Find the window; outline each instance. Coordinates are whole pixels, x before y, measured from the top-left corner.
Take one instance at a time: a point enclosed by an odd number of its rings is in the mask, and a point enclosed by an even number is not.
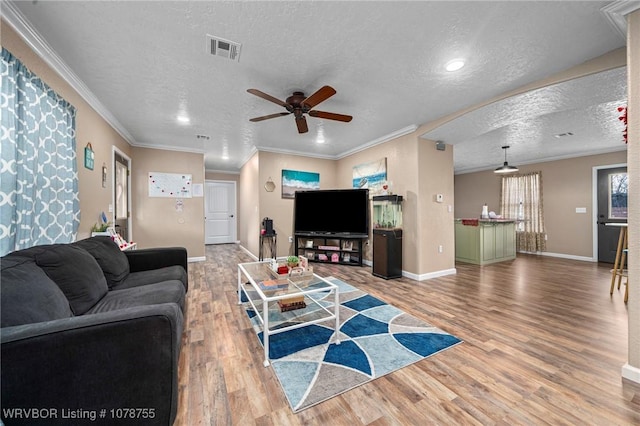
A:
[[[536,172],[523,175],[502,176],[501,207],[501,215],[505,218],[516,220],[516,247],[518,251],[533,252],[546,251],[546,236],[544,228],[542,194],[542,183],[541,172]]]
[[[628,178],[627,173],[614,173],[609,174],[608,197],[608,213],[609,219],[627,219],[627,205],[628,183]]]

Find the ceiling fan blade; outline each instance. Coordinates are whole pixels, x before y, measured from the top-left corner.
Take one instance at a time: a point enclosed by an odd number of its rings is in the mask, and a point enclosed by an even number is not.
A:
[[[353,118],[352,116],[322,111],[313,110],[308,112],[309,116],[320,118],[333,120],[345,122],[350,122]]]
[[[302,102],[302,106],[303,105],[309,108],[312,108],[335,94],[336,94],[336,90],[331,87],[325,85],[317,91],[308,97]]]
[[[272,96],[260,91],[256,89],[247,89],[247,92],[252,94],[261,98],[277,104],[286,108],[289,106],[284,102]]]
[[[295,118],[296,123],[298,130],[299,133],[304,133],[308,132],[308,128],[306,120],[304,116],[300,116]]]
[[[288,115],[291,113],[285,112],[281,112],[283,113],[278,113],[252,118],[248,121],[255,122],[257,122],[265,120],[282,116]]]

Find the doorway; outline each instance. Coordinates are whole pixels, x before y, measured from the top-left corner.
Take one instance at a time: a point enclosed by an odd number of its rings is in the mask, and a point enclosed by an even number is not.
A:
[[[205,244],[215,244],[232,243],[236,241],[237,228],[236,213],[236,182],[232,181],[205,181]]]
[[[113,221],[116,232],[120,234],[126,241],[133,241],[130,219],[131,217],[130,170],[131,159],[121,152],[119,152],[114,146],[113,151],[113,192],[112,196],[113,202]]]
[[[611,224],[627,223],[627,202],[628,184],[627,169],[626,165],[615,165],[596,169],[596,187],[595,192],[596,196],[595,211],[597,215],[596,223],[597,225],[596,254],[597,252],[597,262],[614,263],[616,256],[618,241],[620,233],[620,227]]]

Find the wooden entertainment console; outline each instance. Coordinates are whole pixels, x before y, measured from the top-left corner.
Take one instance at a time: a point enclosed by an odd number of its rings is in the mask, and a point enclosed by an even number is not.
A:
[[[304,256],[313,262],[333,263],[362,266],[363,246],[363,242],[369,236],[357,236],[341,234],[320,234],[296,233],[294,237],[295,245],[295,254]]]

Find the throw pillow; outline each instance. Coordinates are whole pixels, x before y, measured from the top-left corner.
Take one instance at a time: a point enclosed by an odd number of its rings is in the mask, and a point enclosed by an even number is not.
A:
[[[82,248],[91,254],[96,260],[100,266],[106,278],[109,289],[116,287],[128,277],[130,272],[129,266],[129,262],[126,256],[114,242],[108,236],[99,236],[78,241],[73,244]]]
[[[22,259],[15,262],[5,256],[2,260],[2,269],[0,275],[0,301],[1,327],[7,327],[49,321],[73,316],[68,300],[57,285],[33,261]]]
[[[52,245],[50,249],[36,255],[36,264],[41,267],[50,278],[58,285],[69,301],[72,310],[75,315],[82,315],[93,306],[107,293],[108,289],[105,277],[99,265],[91,254],[79,247],[69,244]]]

